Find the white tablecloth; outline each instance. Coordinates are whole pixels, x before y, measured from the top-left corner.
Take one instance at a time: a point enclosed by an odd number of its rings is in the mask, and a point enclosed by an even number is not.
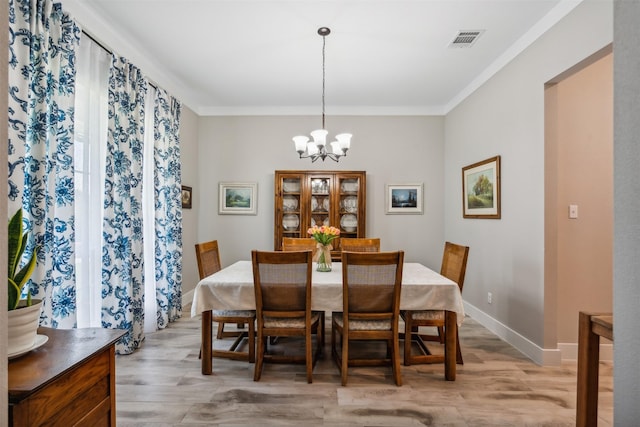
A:
[[[214,274],[202,279],[195,289],[191,312],[192,317],[208,310],[234,309],[239,310],[255,310],[252,266],[251,261],[239,261]],[[404,310],[446,310],[456,312],[459,327],[464,319],[464,311],[461,294],[456,283],[418,263],[404,263],[400,308]],[[340,262],[333,262],[331,272],[315,272],[315,263],[312,279],[312,306],[313,310],[342,311],[342,274]]]

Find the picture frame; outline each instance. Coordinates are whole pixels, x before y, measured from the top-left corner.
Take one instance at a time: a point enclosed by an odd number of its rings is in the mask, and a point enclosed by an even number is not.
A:
[[[501,219],[501,160],[500,156],[495,156],[462,168],[462,186],[463,218],[490,219]]]
[[[257,215],[257,183],[253,182],[221,182],[219,185],[219,214],[240,215]]]
[[[181,186],[181,190],[182,208],[185,209],[191,209],[192,207],[192,187],[183,185]]]
[[[417,184],[386,184],[386,214],[423,214],[423,183]]]

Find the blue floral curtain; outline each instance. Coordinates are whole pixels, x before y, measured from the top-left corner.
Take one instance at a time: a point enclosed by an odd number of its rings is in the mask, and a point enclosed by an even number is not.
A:
[[[119,354],[131,353],[138,347],[144,337],[144,270],[142,201],[144,118],[144,100],[147,93],[147,80],[138,68],[127,62],[124,58],[113,56],[109,81],[108,132],[104,203],[102,266],[102,325],[106,328],[127,329],[128,333],[118,342],[116,349]]]
[[[23,207],[26,226],[30,228],[37,244],[41,245],[36,269],[33,274],[30,286],[33,297],[44,299],[41,325],[64,328],[74,327],[76,322],[74,247],[74,183],[73,138],[74,97],[76,50],[79,44],[80,29],[61,8],[61,4],[48,0],[9,0],[9,7],[9,71],[9,128],[8,149],[9,171],[9,215]]]
[[[159,88],[156,92],[154,114],[154,190],[155,212],[155,268],[157,311],[157,327],[163,328],[181,316],[182,308],[181,304],[182,264],[182,220],[179,130],[181,105],[177,100],[167,95],[166,91]]]

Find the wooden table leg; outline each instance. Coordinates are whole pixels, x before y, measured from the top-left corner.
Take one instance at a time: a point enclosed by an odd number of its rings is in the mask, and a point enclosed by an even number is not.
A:
[[[202,359],[201,363],[202,365],[201,369],[203,375],[212,375],[212,313],[210,309],[206,311],[202,312],[201,321],[201,331]]]
[[[445,378],[449,381],[455,381],[456,377],[456,346],[458,329],[457,326],[457,313],[450,311],[445,311]]]
[[[599,356],[599,348],[600,336],[592,332],[592,314],[589,313],[579,312],[579,319],[577,382],[576,427],[597,426],[598,394]]]

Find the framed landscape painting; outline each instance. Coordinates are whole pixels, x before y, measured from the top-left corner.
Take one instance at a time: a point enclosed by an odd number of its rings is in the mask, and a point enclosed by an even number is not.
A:
[[[230,182],[219,184],[219,214],[253,215],[257,215],[257,183],[249,183]]]
[[[423,184],[388,184],[386,187],[386,214],[422,214],[423,210]]]
[[[462,168],[463,195],[463,218],[501,219],[500,170],[500,156],[496,156],[473,164]]]
[[[193,187],[181,185],[181,190],[182,208],[187,209],[191,209],[192,207],[192,188]]]

